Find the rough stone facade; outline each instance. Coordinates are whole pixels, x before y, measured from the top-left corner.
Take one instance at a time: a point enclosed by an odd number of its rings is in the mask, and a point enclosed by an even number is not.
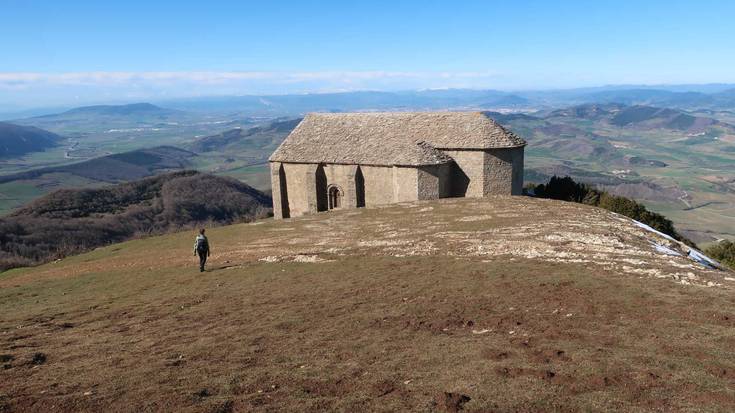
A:
[[[313,114],[306,117],[270,159],[275,218],[294,217],[332,209],[364,207],[400,202],[462,196],[479,197],[494,195],[518,195],[522,194],[524,151],[525,142],[479,113],[456,112],[435,114]],[[340,134],[347,135],[344,139],[352,148],[334,148],[342,142]],[[402,138],[404,136],[423,136],[422,140]],[[432,131],[441,135],[432,140]],[[432,122],[440,122],[432,129]],[[381,133],[390,138],[381,139]],[[453,145],[459,148],[442,147]]]

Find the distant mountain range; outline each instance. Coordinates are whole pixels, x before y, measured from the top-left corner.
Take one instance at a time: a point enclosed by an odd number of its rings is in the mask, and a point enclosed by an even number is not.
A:
[[[663,90],[649,89],[634,89],[609,91],[593,93],[584,96],[581,98],[589,102],[608,103],[619,103],[629,105],[647,105],[686,108],[712,107],[735,108],[735,88],[723,91],[715,93],[706,93],[689,91],[685,92],[679,92]]]
[[[611,103],[607,104],[584,104],[550,112],[545,118],[575,118],[596,121],[604,121],[612,125],[620,127],[634,127],[646,130],[655,129],[667,129],[690,133],[702,133],[713,127],[735,132],[735,126],[707,117],[693,115],[680,110],[641,105],[628,106],[623,104]]]
[[[492,108],[503,107],[507,108],[522,107],[529,105],[529,100],[516,94],[492,90],[447,89],[449,90],[436,90],[393,92],[363,91],[357,92],[309,94],[294,95],[207,97],[203,98],[180,99],[161,102],[168,107],[189,111],[215,112],[220,111],[236,111],[256,115],[293,116],[315,111],[335,112],[369,110],[436,110],[450,108]]]
[[[103,105],[79,107],[58,113],[13,120],[14,124],[31,125],[52,130],[63,128],[74,128],[82,130],[121,126],[126,127],[134,125],[153,125],[176,121],[186,117],[187,113],[177,110],[164,108],[148,103],[136,103],[123,105]]]
[[[335,93],[317,93],[274,95],[211,96],[158,100],[151,103],[137,103],[126,105],[97,105],[73,109],[63,112],[53,108],[17,108],[13,110],[10,106],[0,107],[0,119],[25,119],[38,114],[47,114],[43,116],[34,116],[32,124],[47,117],[52,120],[78,119],[78,116],[113,117],[136,115],[150,120],[180,117],[184,114],[177,111],[226,114],[237,113],[252,116],[299,116],[312,111],[403,110],[473,109],[481,110],[537,108],[557,108],[586,103],[618,103],[622,104],[672,107],[689,110],[700,109],[723,110],[735,110],[735,84],[704,84],[700,85],[621,85],[551,90],[522,90],[514,91],[459,89],[409,90],[401,91],[355,91]]]
[[[654,106],[693,110],[735,110],[735,85],[719,85],[688,90],[674,87],[668,88],[621,87],[572,89],[567,90],[506,92],[495,90],[451,89],[386,92],[382,91],[366,91],[259,96],[255,95],[183,98],[160,101],[160,105],[145,103],[87,106],[68,110],[64,112],[15,120],[17,124],[32,125],[53,130],[61,126],[78,125],[112,125],[119,123],[153,124],[179,121],[205,114],[212,114],[263,117],[297,117],[309,112],[388,111],[453,110],[496,110],[551,109],[589,103],[605,104],[614,103],[632,106]]]
[[[117,105],[102,105],[79,107],[58,114],[38,116],[37,118],[84,116],[166,116],[177,113],[178,111],[162,108],[149,103],[133,103],[135,104]]]
[[[618,103],[628,105],[664,106],[684,109],[709,109],[728,110],[735,109],[735,85],[714,85],[710,87],[700,87],[693,91],[674,87],[667,89],[633,87],[627,88],[595,88],[543,91],[527,91],[507,92],[492,90],[455,89],[393,92],[364,91],[337,93],[320,93],[295,95],[205,97],[170,100],[161,102],[164,106],[189,111],[213,112],[232,111],[243,112],[253,115],[292,116],[314,111],[407,110],[463,109],[470,110],[499,109],[550,108],[589,103]]]
[[[0,122],[0,158],[22,156],[28,153],[42,151],[57,146],[63,138],[57,134],[41,129],[35,127],[18,125],[4,122]]]

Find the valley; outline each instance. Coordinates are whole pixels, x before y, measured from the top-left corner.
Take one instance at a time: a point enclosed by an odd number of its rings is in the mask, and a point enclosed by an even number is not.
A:
[[[189,168],[236,178],[264,191],[271,189],[266,159],[298,122],[305,110],[486,110],[497,121],[525,138],[529,143],[526,153],[526,181],[540,183],[555,175],[568,175],[579,181],[592,183],[611,193],[636,199],[655,211],[670,217],[686,235],[701,244],[735,236],[735,132],[733,112],[729,110],[729,93],[687,95],[641,90],[579,93],[561,100],[560,96],[526,94],[516,99],[512,93],[451,90],[444,91],[401,93],[350,93],[321,95],[215,98],[163,102],[172,108],[149,104],[86,107],[56,114],[12,121],[18,124],[45,129],[61,137],[59,144],[45,150],[0,159],[0,213],[7,212],[57,188],[76,187],[97,187],[112,182],[123,182],[125,178],[108,179],[104,175],[68,173],[68,169],[78,169],[92,159],[96,159],[97,170],[116,168],[110,155],[130,153],[149,148],[172,147],[186,151],[176,156],[178,161],[162,167],[154,162],[149,166],[136,165],[151,173]]]

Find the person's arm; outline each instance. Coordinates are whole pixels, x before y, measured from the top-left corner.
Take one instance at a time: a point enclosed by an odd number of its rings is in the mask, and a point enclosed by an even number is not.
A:
[[[206,240],[207,256],[209,257],[211,253],[210,249],[210,245],[209,244],[208,239]]]

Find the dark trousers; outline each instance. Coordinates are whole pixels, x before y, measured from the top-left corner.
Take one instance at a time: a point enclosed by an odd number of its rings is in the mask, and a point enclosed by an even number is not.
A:
[[[204,269],[207,259],[207,252],[198,252],[198,254],[200,262],[200,271],[204,271]]]

